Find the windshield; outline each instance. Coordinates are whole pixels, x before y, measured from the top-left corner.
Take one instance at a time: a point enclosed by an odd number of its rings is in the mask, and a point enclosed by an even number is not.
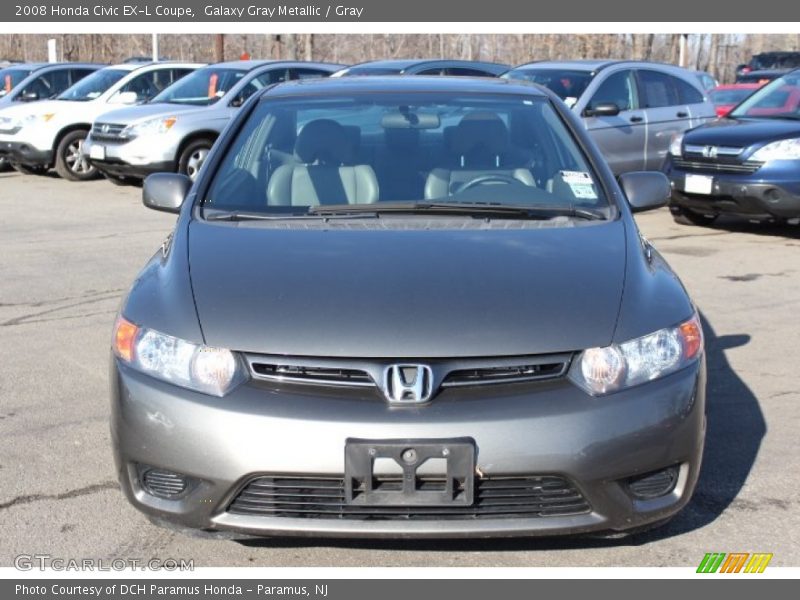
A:
[[[166,89],[151,100],[152,103],[168,103],[201,106],[211,105],[220,99],[246,75],[247,71],[239,69],[223,69],[211,67],[213,68],[204,68],[193,72]]]
[[[730,113],[731,117],[791,118],[795,119],[800,118],[800,74],[792,73],[779,78],[766,85],[755,92]]]
[[[784,55],[755,55],[751,61],[750,66],[753,70],[774,69],[778,69],[782,68],[789,69],[800,66],[800,53],[793,53]]]
[[[520,68],[508,72],[501,77],[507,78],[527,80],[547,87],[568,104],[572,106],[583,93],[594,77],[594,73],[589,71],[540,68]]]
[[[264,100],[255,109],[225,155],[203,204],[207,208],[265,213],[308,213],[310,208],[349,205],[369,210],[385,202],[448,203],[526,207],[559,207],[564,210],[608,207],[595,175],[574,138],[548,100],[540,97],[434,94],[396,94],[382,93],[335,97]]]
[[[737,104],[753,93],[755,88],[745,88],[743,89],[731,89],[713,90],[709,92],[709,96],[713,104],[718,105],[733,105]]]
[[[6,95],[10,92],[24,79],[33,71],[31,69],[19,68],[8,68],[0,70],[0,98]]]
[[[96,99],[100,96],[131,71],[119,69],[100,69],[82,79],[57,97],[58,100],[81,101],[88,101]]]

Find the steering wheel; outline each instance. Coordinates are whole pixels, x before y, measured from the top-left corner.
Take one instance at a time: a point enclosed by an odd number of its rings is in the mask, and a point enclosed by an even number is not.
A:
[[[510,184],[525,185],[520,180],[510,175],[500,174],[490,174],[477,176],[470,180],[460,184],[458,186],[453,192],[453,196],[478,186],[487,183],[497,183]]]

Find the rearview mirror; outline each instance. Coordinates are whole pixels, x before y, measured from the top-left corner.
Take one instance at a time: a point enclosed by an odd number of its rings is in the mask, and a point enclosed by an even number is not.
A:
[[[597,117],[610,116],[615,116],[620,113],[620,109],[618,105],[614,103],[599,103],[589,108],[587,108],[585,112],[585,116],[593,116]]]
[[[139,98],[136,92],[130,91],[125,92],[121,92],[115,95],[112,100],[113,103],[130,105],[138,103]]]
[[[192,186],[192,180],[186,175],[174,173],[155,173],[148,176],[144,181],[142,195],[144,205],[149,208],[160,211],[174,213],[179,213],[182,205]]]
[[[671,187],[668,179],[663,173],[654,171],[628,172],[619,177],[619,183],[633,212],[641,212],[662,207],[666,205],[671,195]]]

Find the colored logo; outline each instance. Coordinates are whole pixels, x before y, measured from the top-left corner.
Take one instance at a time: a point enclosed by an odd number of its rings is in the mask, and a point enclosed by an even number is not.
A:
[[[773,553],[706,553],[697,569],[696,573],[763,573],[773,557]]]

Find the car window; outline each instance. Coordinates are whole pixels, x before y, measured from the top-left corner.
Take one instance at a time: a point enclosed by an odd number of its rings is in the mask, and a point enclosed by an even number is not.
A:
[[[247,74],[247,70],[237,69],[227,69],[215,67],[206,67],[194,71],[179,80],[152,99],[152,103],[166,103],[205,106],[213,104],[226,95]]]
[[[704,103],[704,99],[703,95],[699,90],[689,83],[677,77],[671,77],[675,86],[678,98],[679,104],[700,104]]]
[[[574,105],[584,92],[595,76],[593,72],[582,70],[570,70],[547,68],[520,68],[508,72],[502,75],[502,78],[527,80],[542,85],[550,89],[570,106]]]
[[[492,74],[482,70],[460,67],[451,67],[446,70],[447,74],[451,76],[460,76],[483,77],[492,77]]]
[[[58,98],[59,100],[78,101],[90,101],[99,97],[124,77],[131,72],[124,69],[104,68],[89,75],[63,92]]]
[[[22,95],[34,95],[38,99],[45,99],[54,97],[59,93],[69,87],[69,78],[67,69],[60,69],[45,73],[37,77],[23,88]]]
[[[420,71],[416,74],[420,75],[439,76],[445,74],[445,70],[440,67],[435,68],[431,68]]]
[[[322,78],[329,75],[329,72],[317,69],[305,68],[293,68],[289,70],[290,78],[293,80]]]
[[[791,119],[800,119],[800,75],[790,73],[773,81],[757,90],[732,111],[729,116],[734,117],[753,117]]]
[[[240,106],[256,92],[261,89],[267,86],[285,81],[287,74],[286,69],[273,69],[255,77],[242,88],[230,102],[230,106],[236,107]]]
[[[449,93],[380,94],[322,97],[267,98],[258,103],[226,151],[203,203],[207,208],[277,212],[318,205],[426,200],[559,206],[568,209],[575,206],[608,207],[595,174],[585,154],[548,99],[541,97],[494,96],[490,95],[459,97]]]
[[[70,86],[76,83],[97,70],[97,69],[76,68],[70,70]]]
[[[149,100],[193,70],[189,69],[178,69],[166,68],[153,70],[142,74],[134,78],[121,88],[120,92],[133,92],[137,94],[137,101],[142,102]]]
[[[27,77],[31,74],[31,69],[7,68],[0,70],[0,98],[1,98],[10,92]]]
[[[594,109],[597,105],[604,104],[614,104],[622,111],[631,110],[637,108],[636,88],[633,81],[632,73],[629,69],[610,74],[599,86],[587,106],[590,109]]]
[[[638,71],[639,87],[641,95],[641,104],[642,108],[654,108],[674,106],[681,104],[678,95],[677,90],[674,84],[675,78],[658,71],[642,69]]]

